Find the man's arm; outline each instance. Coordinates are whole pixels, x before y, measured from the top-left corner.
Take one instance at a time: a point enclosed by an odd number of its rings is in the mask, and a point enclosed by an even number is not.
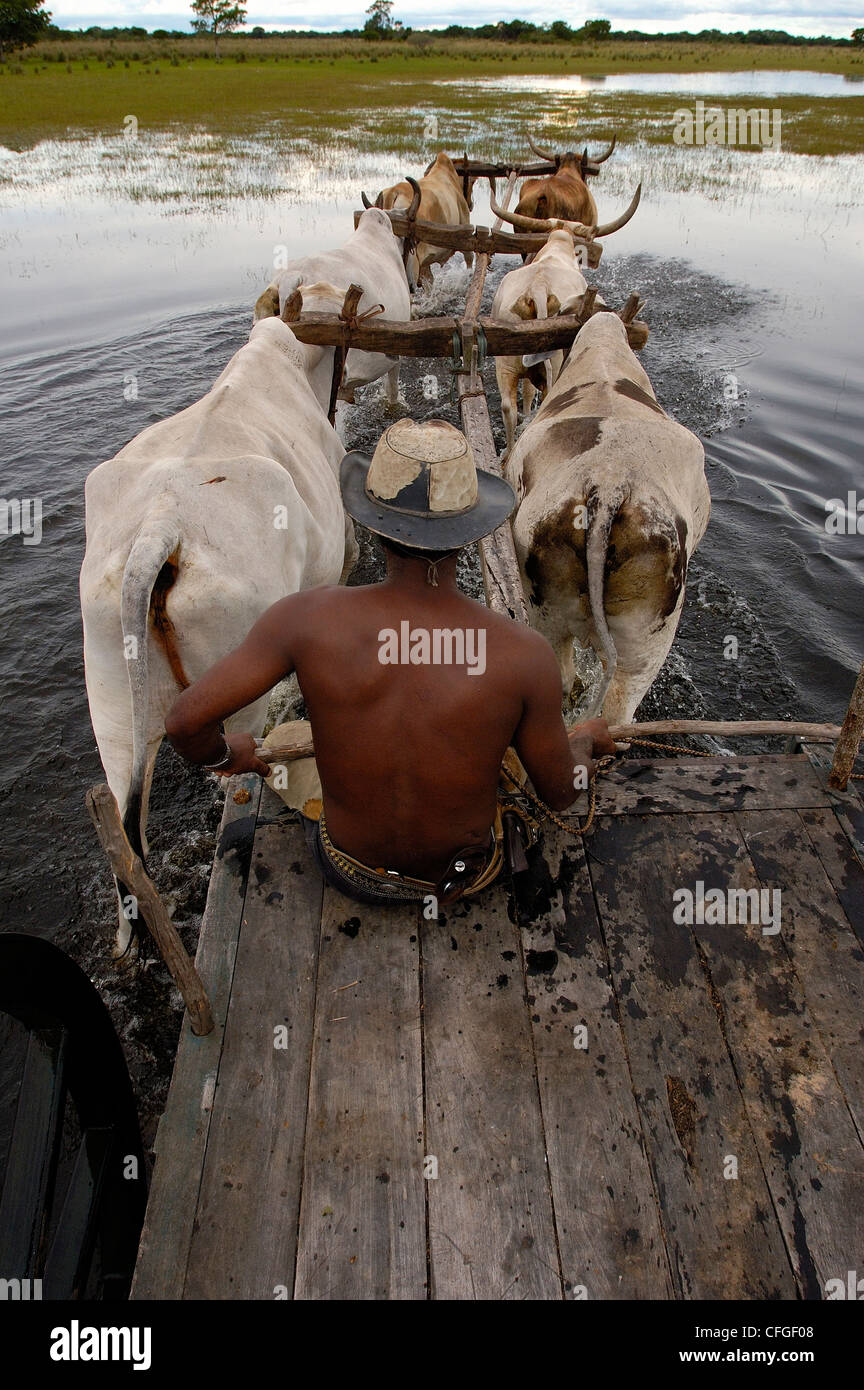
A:
[[[526,694],[523,698],[523,714],[513,739],[513,744],[540,798],[555,810],[562,811],[571,805],[594,771],[594,758],[616,751],[604,720],[597,719],[575,726],[568,732],[561,715],[561,682],[560,671],[552,649],[544,639],[539,640],[532,651]],[[581,786],[577,786],[576,767],[584,769]]]
[[[189,761],[200,765],[221,763],[229,746],[232,758],[217,770],[224,776],[250,770],[266,777],[272,769],[256,756],[254,737],[250,734],[236,734],[224,738],[220,731],[222,721],[259,698],[294,669],[290,649],[291,627],[296,624],[300,595],[293,595],[271,606],[254,625],[244,641],[235,649],[217,662],[178,697],[168,714],[165,723],[166,734],[176,751]]]

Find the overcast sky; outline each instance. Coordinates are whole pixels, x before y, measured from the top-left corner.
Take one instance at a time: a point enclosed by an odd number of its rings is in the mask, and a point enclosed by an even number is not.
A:
[[[788,0],[721,0],[722,8],[690,11],[675,0],[615,0],[596,6],[556,4],[551,0],[466,0],[462,6],[451,0],[395,0],[393,16],[416,28],[441,27],[453,22],[470,25],[520,17],[542,24],[562,17],[575,29],[589,17],[609,18],[614,29],[636,28],[648,32],[717,28],[725,32],[758,28],[782,29],[794,34],[847,36],[864,21],[862,0],[828,0],[822,9]],[[97,0],[46,0],[56,25],[71,28],[136,24],[152,28],[189,29],[191,10],[174,0]],[[265,29],[302,28],[323,30],[361,27],[368,0],[331,0],[324,11],[309,0],[247,0],[247,28],[260,23]]]

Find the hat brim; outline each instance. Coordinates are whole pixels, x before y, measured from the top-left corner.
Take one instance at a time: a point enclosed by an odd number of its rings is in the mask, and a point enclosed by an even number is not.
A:
[[[473,507],[463,513],[416,515],[392,508],[368,496],[365,485],[371,458],[353,450],[344,456],[340,469],[340,483],[344,506],[350,516],[374,533],[419,550],[453,550],[476,541],[489,534],[509,518],[516,505],[516,494],[505,480],[478,468],[478,498]]]

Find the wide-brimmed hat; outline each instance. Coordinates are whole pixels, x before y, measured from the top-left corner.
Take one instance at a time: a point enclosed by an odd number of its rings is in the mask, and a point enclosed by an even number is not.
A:
[[[419,550],[455,550],[491,533],[508,518],[516,504],[515,493],[505,480],[477,468],[466,436],[447,421],[434,420],[418,423],[406,418],[389,426],[380,439],[371,459],[355,450],[342,459],[340,481],[346,512],[374,533]]]

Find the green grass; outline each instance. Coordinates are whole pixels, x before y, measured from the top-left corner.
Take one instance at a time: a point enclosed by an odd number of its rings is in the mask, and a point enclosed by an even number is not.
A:
[[[278,120],[286,132],[308,126],[313,118],[324,127],[345,128],[351,109],[434,106],[442,101],[434,83],[445,79],[524,74],[601,74],[654,71],[691,72],[772,69],[816,70],[864,77],[864,54],[850,47],[823,47],[673,44],[520,45],[439,39],[425,44],[419,41],[371,44],[360,40],[221,40],[219,60],[212,57],[212,41],[48,41],[0,66],[0,142],[17,150],[72,131],[121,131],[125,115],[134,114],[141,125],[160,128],[200,123],[217,132],[251,129],[265,120]],[[859,98],[816,99],[784,97],[784,147],[808,153],[839,153],[864,148],[864,119]],[[591,115],[609,105],[623,137],[637,133],[651,140],[653,123],[682,103],[684,98],[625,94],[617,105],[599,89],[590,96]]]

